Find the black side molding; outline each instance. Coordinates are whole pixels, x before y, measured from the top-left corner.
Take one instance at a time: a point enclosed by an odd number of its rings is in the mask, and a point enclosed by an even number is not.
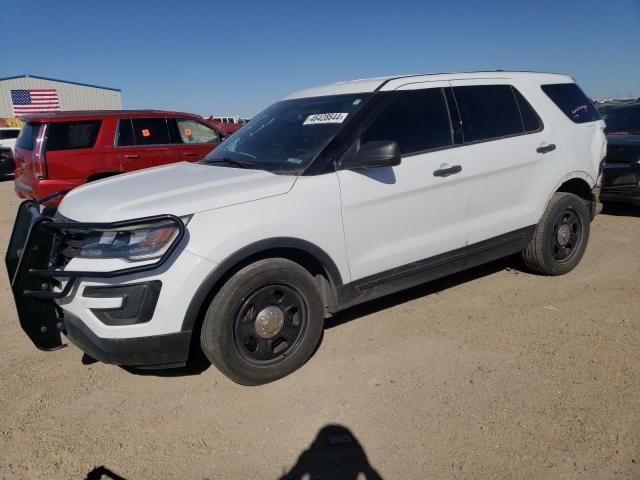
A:
[[[436,279],[522,251],[529,244],[535,230],[534,225],[446,253],[415,262],[351,282],[342,286],[337,289],[337,305],[330,306],[329,310],[334,313],[364,302],[416,286]]]

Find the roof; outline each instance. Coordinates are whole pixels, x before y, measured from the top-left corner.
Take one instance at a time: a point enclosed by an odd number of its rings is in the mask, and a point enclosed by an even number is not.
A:
[[[19,117],[24,121],[48,121],[60,119],[79,118],[90,118],[116,116],[120,117],[127,116],[131,116],[148,115],[156,117],[161,116],[181,116],[201,118],[199,115],[183,112],[148,109],[140,109],[138,110],[86,110],[68,111],[46,112],[29,114]]]
[[[90,84],[71,81],[57,79],[48,77],[26,74],[21,74],[12,76],[0,78],[0,81],[22,78],[32,78],[51,81],[64,83],[82,86],[121,92],[121,89]]]
[[[572,77],[562,74],[539,72],[507,71],[497,70],[495,71],[418,74],[389,76],[355,80],[324,85],[298,91],[289,95],[284,99],[290,99],[331,95],[394,90],[409,83],[445,81],[454,80],[489,79],[536,78],[537,81],[563,83],[573,82]]]

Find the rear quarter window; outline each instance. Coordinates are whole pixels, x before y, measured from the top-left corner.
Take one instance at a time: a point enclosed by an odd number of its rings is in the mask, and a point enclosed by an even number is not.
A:
[[[47,130],[46,151],[52,151],[92,148],[95,144],[101,124],[101,120],[91,120],[89,121],[65,122],[58,122],[50,123]]]
[[[26,123],[23,127],[19,136],[16,142],[16,146],[23,149],[28,150],[33,150],[35,145],[35,144],[41,124],[39,123]]]
[[[590,100],[575,83],[567,83],[565,84],[554,84],[542,85],[541,87],[544,92],[558,107],[571,120],[575,123],[586,123],[601,120],[600,115]]]

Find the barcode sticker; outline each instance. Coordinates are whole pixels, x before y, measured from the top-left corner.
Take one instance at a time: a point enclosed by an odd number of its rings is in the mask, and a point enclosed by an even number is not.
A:
[[[323,113],[321,114],[313,114],[308,116],[302,125],[330,124],[341,124],[345,120],[349,113]]]

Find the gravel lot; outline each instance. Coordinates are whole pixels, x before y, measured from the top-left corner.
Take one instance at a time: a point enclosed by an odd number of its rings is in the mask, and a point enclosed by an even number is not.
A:
[[[450,478],[640,478],[640,209],[616,208],[598,216],[593,224],[590,245],[581,265],[568,276],[549,278],[521,272],[517,258],[498,262],[351,310],[328,322],[322,345],[307,365],[290,377],[266,386],[249,388],[236,385],[202,362],[189,369],[144,374],[98,363],[84,365],[81,352],[73,346],[50,354],[36,350],[20,330],[5,273],[0,276],[0,478],[257,478],[329,478],[374,478],[397,479]],[[3,255],[18,204],[11,182],[0,183],[0,250]]]

